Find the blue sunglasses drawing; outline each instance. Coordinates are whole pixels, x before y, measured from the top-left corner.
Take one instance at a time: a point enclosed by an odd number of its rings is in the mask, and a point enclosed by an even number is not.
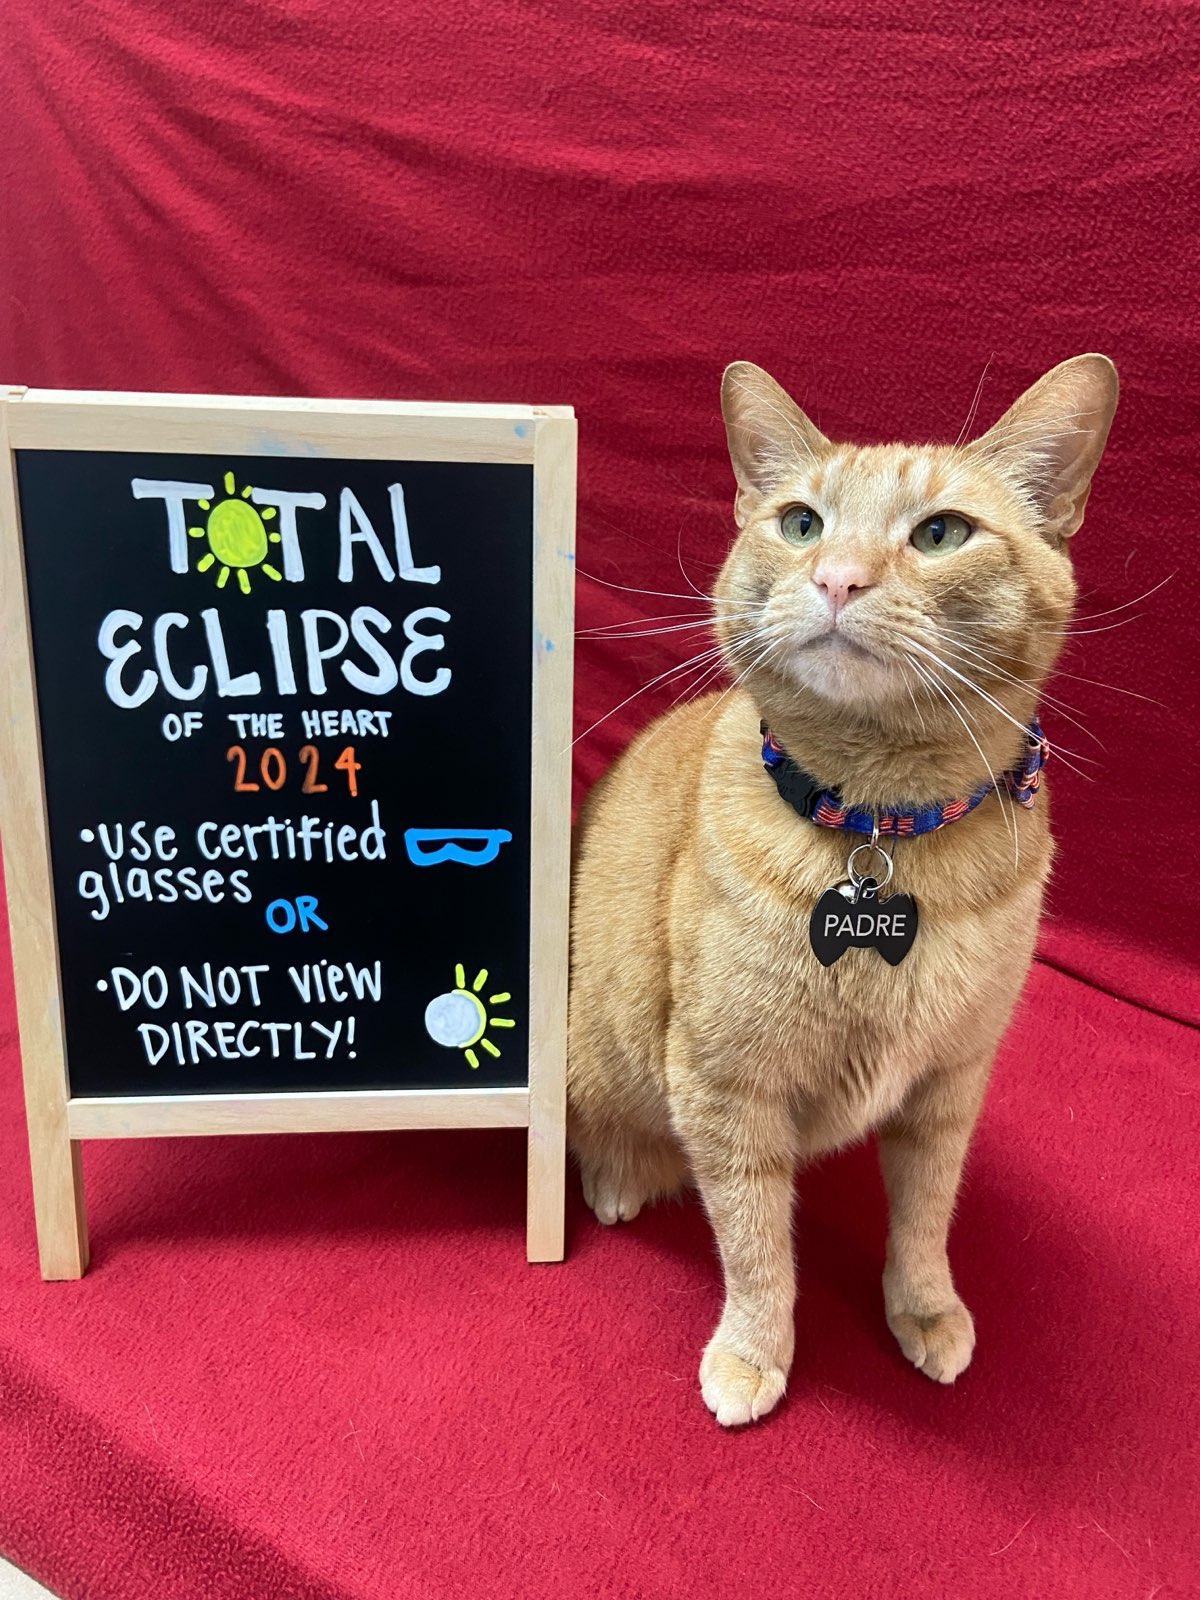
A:
[[[486,866],[496,859],[501,846],[513,839],[510,831],[498,829],[410,829],[405,830],[404,841],[409,860],[414,866],[425,867],[454,862],[470,867]]]

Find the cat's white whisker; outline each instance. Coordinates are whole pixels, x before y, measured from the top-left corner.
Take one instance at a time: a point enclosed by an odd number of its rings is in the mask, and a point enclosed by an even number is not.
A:
[[[920,725],[922,739],[928,739],[928,732],[923,715],[906,673],[901,670],[901,679],[913,707],[914,713]]]
[[[941,656],[910,636],[905,635],[904,641],[920,652],[977,694],[1007,721],[1024,734],[1028,731],[1026,726],[995,698],[984,690],[970,678],[945,661]],[[1067,750],[1065,754],[1074,756],[1077,760],[1090,762],[1094,759],[1080,753]],[[1063,747],[1056,744],[1056,751],[1062,753]]]
[[[1056,739],[1052,745],[1054,759],[1066,767],[1084,781],[1091,783],[1096,781],[1096,774],[1089,773],[1076,764],[1076,760],[1090,760],[1092,759],[1081,755],[1072,760],[1073,753],[1066,750]]]
[[[593,582],[605,587],[626,593],[647,595],[656,597],[669,598],[690,602],[694,602],[695,596],[686,592],[664,591],[627,585],[604,579],[596,575],[587,573],[577,568],[578,576],[589,582]]]
[[[572,740],[571,748],[636,698],[666,681],[691,669],[714,664],[719,667],[729,654],[745,649],[767,637],[783,625],[776,623],[750,630],[726,643],[718,643],[694,655],[682,663],[669,667],[648,681],[594,722]]]
[[[1055,757],[1076,774],[1087,781],[1094,781],[1094,775],[1083,770],[1076,762],[1086,762],[1090,765],[1100,765],[1097,759],[1069,749],[1056,740],[1053,746]],[[938,664],[976,692],[980,697],[1000,711],[1010,721],[1014,721],[994,700],[968,678],[958,673],[944,661],[939,660]],[[1022,727],[1019,721],[1015,726]]]
[[[1070,672],[1056,665],[1049,676],[1066,678],[1139,700],[1163,709],[1170,709],[1166,702],[1123,687]]]
[[[677,695],[669,709],[672,710],[682,702],[698,698],[730,665],[728,657],[733,656],[735,660],[740,651],[750,648],[769,634],[778,634],[768,644],[766,649],[741,673],[717,699],[709,713],[711,715],[731,690],[780,643],[786,642],[791,630],[789,625],[776,623],[754,631],[743,638],[737,638],[730,642],[727,655],[724,651],[718,658],[701,669],[689,684]],[[651,743],[666,722],[665,716],[645,742]]]
[[[979,755],[987,778],[995,791],[1014,843],[1014,867],[1019,866],[1019,838],[1014,806],[1010,796],[1006,795],[967,719],[967,710],[933,674],[914,658],[910,656],[907,660],[921,678],[942,698],[959,720]],[[1007,798],[1007,810],[1005,814],[1005,802]]]
[[[707,600],[708,596],[697,586],[684,567],[682,556],[682,533],[684,524],[682,520],[677,531],[676,552],[677,561],[682,576],[689,587],[703,600]]]
[[[776,648],[788,642],[792,632],[790,625],[782,623],[774,626],[774,637],[770,639],[766,646],[744,670],[738,674],[718,698],[708,714],[711,716],[731,692],[740,686],[750,673],[765,662]]]
[[[1067,630],[1077,628],[1078,624],[1098,621],[1118,614],[1152,597],[1177,575],[1174,571],[1142,593],[1128,600],[1099,612],[1075,614],[1066,625]],[[955,619],[958,625],[976,627],[990,627],[995,625],[991,619]],[[1067,631],[1053,626],[1040,630],[1044,632],[1059,632]],[[1136,618],[1129,618],[1124,621],[1137,620]]]
[[[728,661],[722,656],[699,671],[672,702],[671,709],[683,702],[689,701],[698,697],[728,669]]]
[[[1065,639],[1112,631],[1142,619],[1142,613],[1098,627],[1078,628],[1072,624],[1064,625],[1026,626],[1022,630],[1029,635],[1039,637],[1050,636]],[[956,626],[988,628],[995,632],[997,626],[991,619],[957,619]]]
[[[712,615],[714,607],[719,602],[711,602],[703,609],[696,607],[690,609],[674,608],[670,612],[652,613],[641,613],[606,624],[596,626],[616,628],[628,625],[657,621],[681,620]]]
[[[980,661],[988,671],[1005,677],[1010,681],[1037,694],[1039,700],[1066,714],[1074,713],[1083,714],[1083,709],[1049,693],[1044,686],[1040,687],[1009,672],[998,664],[995,656],[962,638],[954,631],[943,625],[939,629],[940,634],[952,640],[959,648],[968,652]],[[1165,703],[1126,688],[1070,672],[1056,665],[1048,674],[1047,681],[1059,678],[1080,682],[1134,698],[1165,708]],[[1023,665],[1038,667],[1038,663],[1005,651],[1009,659]],[[1078,724],[1093,738],[1097,737],[1082,724]]]
[[[681,663],[666,669],[644,684],[595,721],[572,740],[570,748],[572,748],[632,701],[661,682],[722,653],[723,646],[715,645]]]
[[[984,673],[1026,691],[1037,700],[1049,705],[1103,749],[1103,741],[1073,713],[1081,713],[1080,709],[1052,695],[1046,690],[1010,672],[985,653],[960,640],[944,628],[940,630],[943,646],[953,658],[968,665],[977,664]],[[948,637],[958,646],[958,652],[945,645],[943,637]]]
[[[1067,639],[1113,631],[1142,619],[1143,614],[1139,613],[1119,621],[1098,627],[1091,627],[1081,628],[1071,625],[1059,630],[1048,628],[1041,630],[1045,633],[1058,633],[1062,638]]]
[[[726,659],[722,656],[699,669],[674,698],[668,708],[668,714],[680,705],[698,697],[708,685],[726,669]],[[666,714],[664,714],[651,729],[645,740],[646,745],[653,743],[666,725]]]
[[[758,600],[735,601],[719,599],[710,599],[704,609],[697,608],[685,609],[675,608],[669,612],[638,614],[609,624],[597,625],[613,629],[659,621],[688,620],[698,618],[714,618],[742,615],[761,610],[763,602]]]
[[[954,448],[958,448],[969,432],[974,422],[977,410],[981,397],[984,383],[994,355],[990,355],[985,363],[973,395],[966,418],[954,442]]]
[[[1097,613],[1081,614],[1072,618],[1072,622],[1093,621],[1110,616],[1148,599],[1157,593],[1177,575],[1173,571],[1150,588],[1139,595],[1118,605]]]
[[[601,642],[619,642],[626,639],[656,636],[692,631],[703,628],[711,629],[718,622],[732,623],[753,620],[760,615],[759,609],[751,612],[737,613],[723,613],[715,617],[711,615],[684,622],[644,627],[614,625],[577,630],[576,637]],[[631,619],[631,623],[639,619]]]

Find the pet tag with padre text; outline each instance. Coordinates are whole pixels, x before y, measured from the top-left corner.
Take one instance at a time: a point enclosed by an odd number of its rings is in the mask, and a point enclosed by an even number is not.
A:
[[[833,965],[850,946],[874,948],[890,965],[898,965],[908,953],[916,936],[918,919],[916,901],[906,893],[880,898],[880,890],[892,879],[892,859],[873,841],[852,851],[848,863],[849,880],[826,889],[818,899],[810,917],[809,938],[814,954],[823,966]],[[873,850],[886,866],[882,880],[860,874],[854,860],[863,850]]]

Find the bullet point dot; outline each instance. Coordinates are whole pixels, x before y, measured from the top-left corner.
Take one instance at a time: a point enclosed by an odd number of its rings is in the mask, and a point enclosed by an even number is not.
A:
[[[102,993],[107,992],[109,986],[106,979],[99,979],[96,985],[98,991]]]
[[[94,842],[95,836],[93,830],[85,828],[81,830],[80,837],[81,841],[89,844]]]

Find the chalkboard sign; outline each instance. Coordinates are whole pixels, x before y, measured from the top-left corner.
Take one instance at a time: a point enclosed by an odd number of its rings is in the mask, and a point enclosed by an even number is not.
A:
[[[76,1141],[83,1137],[339,1128],[513,1124],[530,1127],[530,1258],[560,1258],[574,427],[569,411],[14,391],[5,401],[5,599],[7,695],[3,827],[43,1272],[74,1277],[86,1264]]]

